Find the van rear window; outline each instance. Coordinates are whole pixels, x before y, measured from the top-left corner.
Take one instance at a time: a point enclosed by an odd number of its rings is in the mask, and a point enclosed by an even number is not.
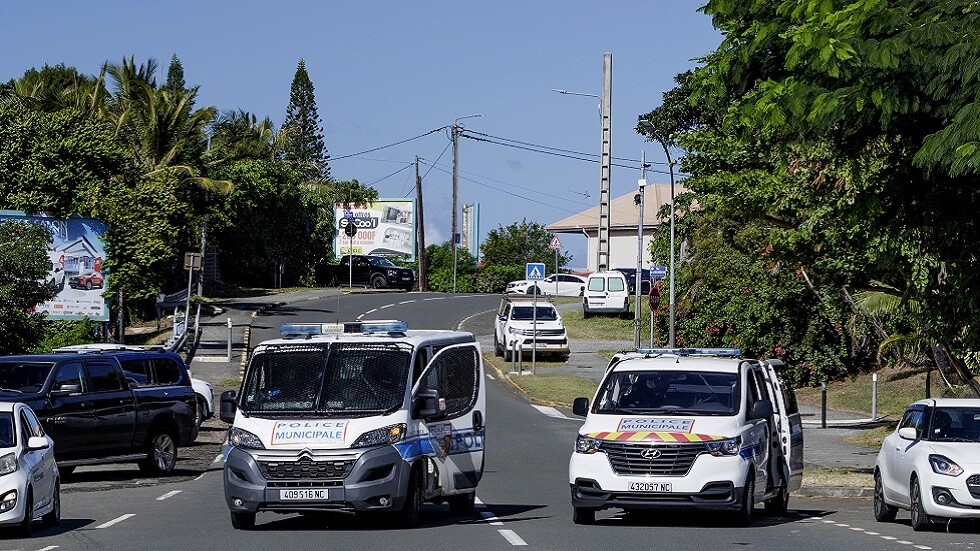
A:
[[[610,277],[608,285],[609,291],[614,292],[622,291],[626,289],[626,285],[624,279],[620,277]]]
[[[600,292],[605,290],[605,282],[604,278],[600,277],[589,278],[588,285],[588,290]]]

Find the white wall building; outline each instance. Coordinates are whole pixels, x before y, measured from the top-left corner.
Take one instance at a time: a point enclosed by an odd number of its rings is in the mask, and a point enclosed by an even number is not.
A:
[[[633,201],[638,189],[613,199],[610,204],[609,261],[610,268],[635,268],[637,255],[637,230],[639,214],[639,206]],[[643,245],[642,268],[649,268],[652,264],[667,265],[669,258],[652,259],[649,252],[650,244],[657,229],[661,223],[669,223],[658,218],[657,214],[662,206],[670,204],[670,188],[669,184],[648,184],[644,190],[643,237]],[[599,205],[545,226],[547,230],[554,233],[583,235],[587,236],[587,269],[591,272],[597,270],[598,260],[598,235]],[[682,184],[675,183],[674,190],[675,196],[688,191]]]

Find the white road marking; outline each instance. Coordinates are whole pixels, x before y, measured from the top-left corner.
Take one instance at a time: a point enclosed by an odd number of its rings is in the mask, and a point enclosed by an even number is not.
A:
[[[881,536],[881,538],[887,540],[891,541],[893,540],[897,540],[897,538],[896,537],[888,536]]]
[[[569,419],[571,420],[574,419],[565,415],[554,407],[547,406],[533,405],[532,403],[532,407],[533,407],[545,415],[550,417],[562,419]]]
[[[863,532],[864,530],[863,528],[857,527],[851,527],[850,530],[854,531],[858,531]]]
[[[485,376],[491,380],[495,380],[495,377],[492,375],[488,373]]]
[[[428,298],[422,299],[425,301],[443,300],[446,298],[444,297],[431,297],[433,298]]]
[[[913,543],[910,541],[902,540],[898,540],[897,543],[905,545],[910,545]]]
[[[503,524],[492,512],[488,511],[482,511],[481,514],[487,522],[488,524],[493,525],[502,526]]]
[[[409,300],[405,301],[399,302],[400,305],[410,304],[416,302],[416,300]]]
[[[395,305],[391,304],[387,304],[382,306],[381,305],[380,309],[384,309],[389,308]]]
[[[95,527],[96,529],[107,528],[124,521],[137,515],[134,514],[124,514],[124,515]]]
[[[879,536],[880,534],[881,533],[870,531],[865,532],[869,535],[874,536]]]
[[[835,524],[836,526],[845,527],[849,527],[849,525],[848,524],[836,523]]]
[[[927,550],[931,550],[932,548],[928,546],[922,545],[913,545],[918,549]]]
[[[835,521],[831,520],[823,520],[824,523],[831,524],[835,524]]]
[[[182,492],[182,490],[175,490],[167,493],[155,499],[158,501],[162,501],[174,496]]]
[[[377,309],[374,309],[367,311],[363,314],[361,315],[368,315],[373,313],[377,311]]]
[[[505,530],[498,530],[498,532],[510,543],[514,546],[526,546],[527,544],[523,539],[511,530]]]
[[[192,363],[218,363],[227,361],[226,356],[195,356],[192,361]]]
[[[198,481],[204,478],[204,476],[208,473],[206,472],[203,473],[194,479],[194,481]]]
[[[55,545],[51,545],[40,549],[37,551],[53,551],[51,550],[56,549],[60,546]]]
[[[218,454],[212,462],[213,463],[217,463],[221,461],[223,457],[223,454]]]

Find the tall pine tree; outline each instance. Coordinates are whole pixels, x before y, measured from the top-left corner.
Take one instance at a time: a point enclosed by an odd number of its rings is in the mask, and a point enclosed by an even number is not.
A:
[[[185,84],[184,73],[182,65],[175,52],[168,67],[167,80],[164,89],[172,95],[185,89]]]
[[[330,180],[330,171],[327,163],[328,157],[323,138],[323,131],[320,126],[321,120],[318,115],[314,93],[314,86],[310,79],[303,58],[298,64],[291,86],[290,99],[283,128],[288,133],[283,152],[283,158],[295,166],[309,179]]]

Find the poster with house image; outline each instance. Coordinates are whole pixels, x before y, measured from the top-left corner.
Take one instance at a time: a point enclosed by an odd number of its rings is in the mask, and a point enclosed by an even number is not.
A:
[[[347,254],[360,254],[396,257],[410,261],[415,259],[416,251],[416,228],[415,201],[406,199],[380,199],[369,204],[335,204],[335,215],[337,223],[337,235],[334,249],[337,257]],[[345,230],[348,225],[353,225],[358,229],[353,237],[346,235]]]
[[[57,289],[57,295],[50,301],[37,305],[36,311],[47,313],[47,319],[74,320],[91,319],[97,321],[109,321],[109,311],[103,295],[108,285],[105,248],[102,238],[106,231],[106,225],[99,220],[80,218],[59,219],[41,215],[30,215],[17,211],[0,211],[0,220],[18,220],[43,225],[53,234],[48,247],[50,266],[45,282]]]

